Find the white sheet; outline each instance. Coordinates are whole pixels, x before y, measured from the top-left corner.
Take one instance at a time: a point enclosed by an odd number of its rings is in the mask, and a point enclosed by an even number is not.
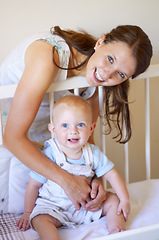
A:
[[[136,183],[129,184],[128,189],[130,194],[131,208],[131,213],[128,220],[126,225],[127,229],[134,229],[159,223],[159,179],[154,180],[148,180]],[[68,240],[72,239],[79,240],[87,240],[99,238],[108,234],[108,231],[105,224],[106,218],[104,217],[99,220],[99,221],[86,225],[77,226],[75,229],[60,229],[59,232],[62,240]],[[23,239],[34,240],[38,240],[38,234],[31,229],[21,234]],[[16,232],[12,234],[12,240],[18,240],[17,235],[18,237],[20,233],[16,231]],[[5,238],[3,235],[3,239],[9,239],[7,237]]]
[[[159,223],[159,179],[154,179],[156,180],[147,180],[136,183],[129,184],[128,187],[129,192],[130,196],[131,206],[131,213],[127,222],[126,227],[128,229],[134,229],[150,225]],[[104,217],[97,222],[92,223],[88,226],[78,226],[76,230],[60,230],[61,239],[64,240],[74,239],[79,240],[87,240],[94,239],[98,237],[105,236],[109,233],[105,225],[106,218]]]

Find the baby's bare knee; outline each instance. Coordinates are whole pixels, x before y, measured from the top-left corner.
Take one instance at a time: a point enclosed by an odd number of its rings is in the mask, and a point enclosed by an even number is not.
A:
[[[50,223],[57,227],[61,227],[62,225],[57,219],[47,214],[40,214],[36,216],[31,220],[31,223],[33,227],[36,231],[43,226],[48,223]]]
[[[117,209],[120,201],[119,200],[118,196],[114,193],[109,193],[111,192],[107,193],[107,196],[105,202],[104,200],[102,215],[106,215],[109,209],[113,207],[113,209]]]
[[[117,204],[118,206],[119,202],[120,202],[118,197],[117,194],[113,193],[108,193],[107,195],[107,199],[109,203]]]
[[[43,223],[44,222],[46,217],[43,215],[40,214],[38,215],[33,218],[32,217],[31,224],[33,228],[34,229],[37,231],[39,227],[40,228]]]

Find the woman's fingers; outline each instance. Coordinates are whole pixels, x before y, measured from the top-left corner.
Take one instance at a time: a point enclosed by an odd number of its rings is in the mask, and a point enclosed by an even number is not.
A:
[[[89,202],[91,200],[90,195],[91,188],[90,186],[90,182],[86,177],[82,176],[70,176],[70,180],[68,184],[67,182],[67,187],[65,184],[64,190],[66,194],[75,206],[76,210],[78,210],[82,207],[80,206],[84,207],[88,201]]]

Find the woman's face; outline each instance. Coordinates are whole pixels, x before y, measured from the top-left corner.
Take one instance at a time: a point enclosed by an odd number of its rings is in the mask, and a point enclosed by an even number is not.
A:
[[[119,41],[118,43],[117,41],[106,44],[103,42],[105,38],[104,34],[97,42],[95,48],[95,52],[91,57],[87,65],[86,72],[86,77],[87,81],[90,86],[110,86],[117,85],[123,82],[129,78],[134,74],[136,67],[136,61],[132,54],[132,50],[126,43]]]

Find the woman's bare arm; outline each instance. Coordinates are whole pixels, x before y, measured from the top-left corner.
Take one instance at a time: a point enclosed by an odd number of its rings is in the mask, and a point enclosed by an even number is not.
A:
[[[47,43],[40,41],[36,41],[27,49],[25,59],[25,70],[16,90],[12,105],[5,130],[4,139],[4,143],[7,148],[22,162],[31,169],[35,171],[60,185],[71,200],[77,209],[79,209],[80,205],[84,205],[90,199],[89,195],[90,187],[87,182],[86,178],[81,178],[73,176],[63,170],[52,162],[37,149],[27,137],[27,133],[36,115],[40,105],[47,90],[50,85],[58,72],[58,68],[54,64],[52,58],[52,46]],[[58,63],[58,56],[55,51],[55,58]]]

